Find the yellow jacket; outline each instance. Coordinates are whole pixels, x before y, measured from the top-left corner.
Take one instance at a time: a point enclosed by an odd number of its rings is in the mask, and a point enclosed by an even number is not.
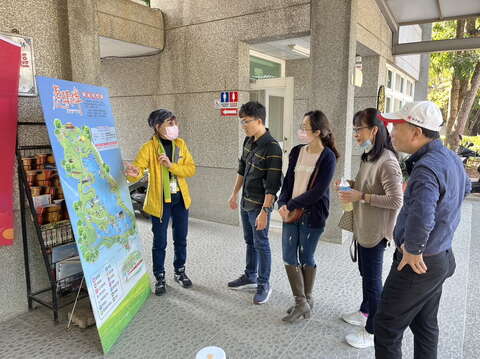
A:
[[[149,178],[148,187],[143,209],[148,214],[161,218],[163,214],[163,188],[160,162],[158,160],[159,139],[154,135],[151,140],[143,144],[133,164],[140,169],[140,173],[138,177],[127,176],[128,182],[135,182],[139,180],[143,177],[145,170],[149,170]],[[177,163],[173,163],[169,171],[177,177],[178,184],[187,210],[192,203],[186,178],[194,176],[196,171],[196,165],[183,139],[177,138],[174,142],[178,150],[178,159]]]

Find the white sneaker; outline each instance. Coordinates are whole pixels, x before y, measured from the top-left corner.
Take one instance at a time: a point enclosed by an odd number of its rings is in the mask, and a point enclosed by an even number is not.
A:
[[[341,317],[345,322],[352,325],[357,326],[365,327],[367,319],[368,318],[364,316],[362,312],[358,311],[353,313],[343,314]]]
[[[362,349],[372,347],[374,347],[374,335],[369,333],[364,329],[366,328],[361,328],[360,330],[354,333],[348,334],[345,338],[346,342],[353,347],[357,348],[358,349]]]

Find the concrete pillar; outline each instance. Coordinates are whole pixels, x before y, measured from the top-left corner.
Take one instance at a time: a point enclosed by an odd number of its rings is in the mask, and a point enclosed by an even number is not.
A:
[[[428,95],[429,66],[430,64],[430,53],[424,53],[420,55],[420,61],[419,80],[415,82],[415,87],[414,100],[419,101],[426,100]],[[422,30],[422,41],[430,41],[432,38],[432,24],[424,24],[420,25]]]
[[[357,0],[343,0],[339,1],[323,0],[312,0],[311,5],[311,51],[312,73],[312,96],[310,103],[312,108],[323,110],[334,126],[334,132],[341,157],[337,162],[337,172],[334,178],[338,178],[342,176],[351,177],[352,131],[351,119],[353,115],[354,91],[352,80],[356,48]],[[342,234],[337,225],[342,213],[340,205],[333,192],[331,196],[330,215],[323,238],[328,241],[342,243]]]
[[[72,73],[72,81],[95,85],[101,85],[101,76],[99,42],[97,31],[97,18],[96,0],[67,0],[68,12],[68,20],[70,53]]]

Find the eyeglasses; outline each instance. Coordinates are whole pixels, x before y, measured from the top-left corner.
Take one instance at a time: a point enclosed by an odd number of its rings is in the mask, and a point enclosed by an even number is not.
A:
[[[310,128],[306,128],[302,125],[300,125],[299,128],[300,130],[307,131],[312,131],[314,130]]]
[[[360,132],[360,130],[367,128],[371,128],[368,126],[365,126],[361,127],[354,127],[353,130],[353,134],[356,135]]]
[[[255,119],[248,119],[250,120],[241,119],[240,121],[241,125],[246,125],[251,122],[257,120]]]

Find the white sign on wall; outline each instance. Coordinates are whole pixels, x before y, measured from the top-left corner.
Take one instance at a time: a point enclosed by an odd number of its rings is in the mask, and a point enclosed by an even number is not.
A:
[[[34,52],[33,51],[33,38],[16,34],[8,33],[0,33],[0,38],[3,38],[17,44],[21,46],[20,78],[19,83],[19,96],[37,96],[37,89],[35,79]]]

